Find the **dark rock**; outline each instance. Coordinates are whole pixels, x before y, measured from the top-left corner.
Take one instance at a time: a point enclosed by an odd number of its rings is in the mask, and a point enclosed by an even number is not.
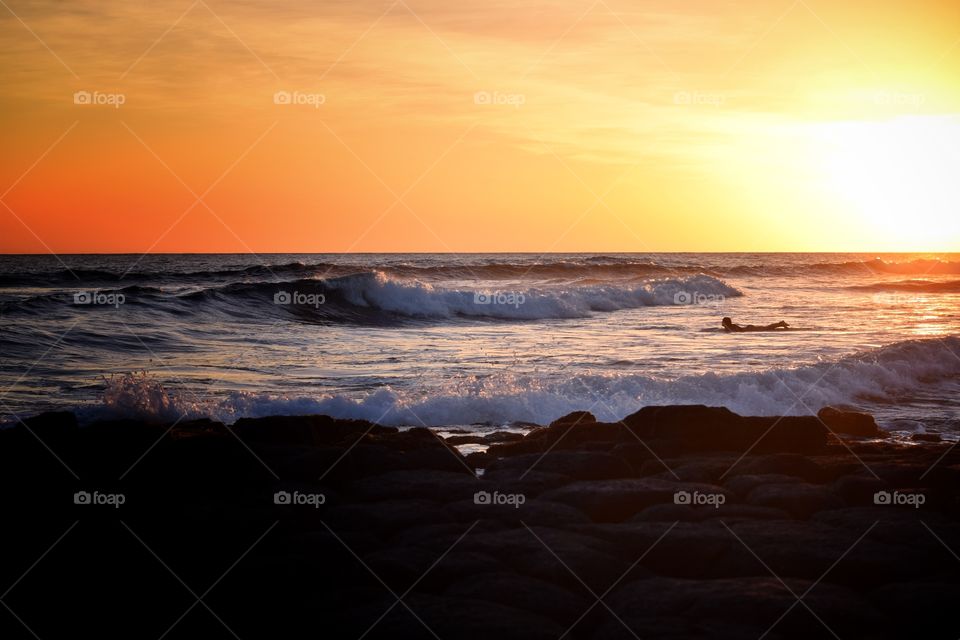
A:
[[[621,619],[607,618],[595,638],[630,638],[633,634],[645,638],[757,638],[765,636],[796,638],[831,637],[834,632],[840,637],[874,638],[883,637],[884,619],[865,599],[842,587],[820,583],[814,589],[812,581],[788,579],[783,582],[772,576],[701,581],[655,578],[632,582],[615,591],[609,598],[610,607]],[[674,620],[685,630],[675,635],[670,629]],[[797,604],[797,598],[809,590],[803,600],[807,607]]]
[[[938,433],[916,433],[911,435],[910,440],[920,442],[925,442],[938,443],[942,441],[942,436]]]
[[[626,461],[635,471],[637,475],[646,475],[669,470],[661,461],[657,461],[654,452],[647,446],[631,438],[632,442],[625,442],[617,444],[610,450],[611,454]],[[647,471],[647,464],[651,461],[656,461],[658,466],[652,467]]]
[[[576,482],[545,493],[541,497],[545,500],[552,500],[565,503],[576,508],[585,513],[595,522],[620,522],[653,505],[673,503],[677,492],[684,491],[690,494],[697,492],[708,494],[723,494],[728,501],[733,495],[718,486],[671,482],[658,479],[642,478],[580,482]]]
[[[874,506],[874,495],[880,491],[886,491],[890,489],[888,484],[871,476],[865,475],[847,475],[835,480],[832,486],[833,492],[845,501],[848,506]]]
[[[524,435],[519,433],[504,431],[495,431],[497,432],[490,433],[483,436],[483,442],[488,443],[498,443],[519,441],[523,439]]]
[[[14,427],[14,430],[28,428],[37,436],[44,439],[51,438],[61,438],[73,435],[78,426],[75,415],[71,412],[48,412],[24,419]]]
[[[782,452],[811,453],[822,450],[826,443],[827,431],[816,417],[746,417],[740,416],[723,407],[709,407],[701,405],[675,406],[647,406],[622,420],[639,438],[649,441],[667,441],[686,452],[707,451],[751,451],[757,453]]]
[[[382,427],[365,421],[355,420],[340,420],[320,415],[311,416],[275,416],[260,418],[241,418],[232,427],[233,432],[246,442],[251,443],[308,445],[316,446],[342,444],[350,445],[365,434],[371,433],[379,435],[397,433],[395,428]]]
[[[814,513],[843,506],[839,498],[822,486],[805,483],[788,483],[784,484],[766,484],[755,487],[748,495],[747,502],[753,505],[783,509],[796,517],[806,519]]]
[[[781,474],[761,474],[759,475],[737,475],[729,477],[723,484],[724,487],[732,491],[742,498],[746,498],[754,488],[767,484],[786,484],[803,482],[803,479],[793,476]]]
[[[481,477],[485,485],[490,490],[498,489],[502,491],[522,493],[529,497],[537,496],[548,490],[567,484],[571,481],[570,477],[562,474],[537,471],[530,471],[522,467],[512,468],[496,468],[492,471],[488,471]]]
[[[445,588],[451,583],[462,579],[464,575],[478,573],[502,571],[504,565],[491,556],[466,550],[458,546],[444,556],[445,548],[429,548],[423,545],[409,545],[391,544],[383,545],[362,557],[369,567],[396,592],[401,593],[416,582],[424,589],[436,590]],[[460,534],[467,530],[460,524]]]
[[[591,522],[583,513],[572,507],[558,502],[523,497],[523,501],[516,506],[509,504],[478,504],[473,500],[447,504],[444,509],[445,515],[462,522],[471,522],[477,520],[497,520],[517,526],[522,522],[531,525],[539,525],[553,527],[562,527],[575,524],[586,524]],[[492,490],[487,491],[492,494]]]
[[[549,446],[544,436],[536,437],[532,432],[520,440],[515,442],[499,443],[492,444],[488,449],[488,453],[493,457],[497,458],[502,457],[507,457],[539,453],[546,451]]]
[[[446,594],[454,597],[493,602],[541,615],[567,626],[574,622],[588,607],[590,603],[582,596],[540,579],[504,572],[468,576],[447,589]]]
[[[787,453],[745,458],[730,471],[730,476],[747,475],[758,475],[779,474],[798,477],[810,482],[822,482],[826,480],[826,474],[822,467],[808,457]]]
[[[557,419],[550,423],[549,428],[595,424],[597,421],[594,415],[587,411],[576,411]]]
[[[957,620],[955,610],[956,604],[960,597],[960,586],[955,582],[929,582],[925,581],[886,585],[875,590],[869,594],[869,598],[880,609],[886,612],[893,625],[895,637],[954,638],[960,634],[960,624]]]
[[[528,638],[532,640],[556,640],[565,632],[564,627],[544,617],[514,608],[484,600],[461,599],[414,592],[403,600],[416,615],[412,615],[402,604],[390,610],[366,637],[371,640],[405,638],[456,638],[466,640],[488,640],[492,638]],[[359,637],[365,634],[370,625],[381,616],[391,603],[388,599],[387,606],[368,607],[348,612],[354,614],[355,622],[349,629],[335,635],[339,637]]]
[[[458,548],[493,556],[505,565],[523,574],[547,581],[579,593],[583,588],[580,579],[595,590],[606,590],[628,567],[616,555],[615,551],[609,543],[580,533],[539,526],[522,527],[484,532],[473,531],[459,543]],[[638,569],[638,575],[645,573],[642,569]]]
[[[589,412],[576,412],[551,423],[550,427],[533,429],[521,440],[491,446],[490,450],[491,454],[503,457],[550,451],[577,450],[608,450],[625,437],[629,437],[622,424],[597,423]]]
[[[475,444],[483,444],[486,442],[482,436],[476,435],[452,435],[443,439],[450,445]]]
[[[711,460],[693,460],[675,459],[661,460],[653,459],[645,462],[642,467],[640,475],[660,477],[664,479],[690,482],[714,484],[730,469],[733,461]]]
[[[453,522],[458,519],[432,501],[420,500],[392,500],[388,501],[345,504],[327,509],[324,513],[324,518],[335,531],[369,531],[381,537],[388,536],[397,531],[417,523],[426,522],[436,523]]]
[[[430,500],[443,503],[472,498],[475,493],[483,488],[481,481],[468,473],[459,473],[444,471],[402,470],[364,478],[346,485],[343,490],[355,500],[370,501],[417,499]]]
[[[618,478],[633,476],[633,470],[625,461],[608,453],[575,451],[558,451],[554,450],[544,455],[532,454],[500,459],[488,467],[488,473],[504,470],[538,471],[540,472],[562,474],[573,478],[585,480]]]
[[[468,468],[475,470],[480,469],[485,469],[497,459],[487,452],[472,452],[464,456],[464,461]]]
[[[688,505],[668,504],[662,504],[648,507],[630,519],[630,522],[698,522],[714,518],[720,518],[727,522],[743,519],[784,520],[790,519],[790,514],[780,509],[738,504],[725,504],[718,507],[702,506],[693,507]]]
[[[768,570],[757,557],[778,575],[816,580],[825,574],[830,582],[861,589],[935,574],[944,556],[934,556],[924,544],[900,545],[883,540],[881,535],[887,523],[874,520],[861,527],[839,528],[826,525],[818,519],[819,515],[833,512],[820,512],[814,520],[785,522],[759,520],[730,523],[730,527],[752,552],[748,560],[737,554],[718,559],[714,570],[735,573],[749,572],[758,575],[768,575]],[[913,528],[913,539],[918,540],[920,530]],[[931,537],[932,544],[939,544]]]
[[[892,545],[904,547],[911,550],[925,550],[928,556],[945,560],[950,554],[942,545],[941,540],[951,548],[960,548],[960,530],[946,516],[923,509],[906,508],[890,506],[872,506],[870,507],[851,507],[820,512],[814,515],[811,521],[825,524],[846,531],[861,533],[869,529],[871,538]],[[932,530],[940,540],[930,534]]]
[[[887,434],[880,430],[872,415],[865,413],[834,408],[826,405],[819,411],[817,415],[829,429],[832,433],[864,437],[883,437]]]

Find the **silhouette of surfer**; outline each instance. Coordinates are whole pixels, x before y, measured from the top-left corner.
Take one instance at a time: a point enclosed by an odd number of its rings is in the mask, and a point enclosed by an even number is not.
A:
[[[729,332],[750,332],[773,331],[781,329],[788,329],[789,326],[784,320],[773,324],[757,326],[758,325],[749,325],[743,326],[733,323],[730,317],[724,317],[722,320],[722,325],[725,330]]]

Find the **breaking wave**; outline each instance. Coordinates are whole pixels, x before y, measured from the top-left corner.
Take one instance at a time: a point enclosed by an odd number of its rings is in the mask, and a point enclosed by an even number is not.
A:
[[[573,375],[563,379],[543,380],[508,374],[461,380],[436,389],[393,390],[385,387],[358,398],[338,395],[283,397],[275,395],[237,392],[205,404],[195,404],[190,396],[164,389],[160,382],[144,372],[111,378],[100,405],[85,410],[88,419],[117,415],[162,421],[175,420],[184,414],[194,417],[211,417],[230,423],[241,417],[318,414],[375,421],[390,425],[461,425],[480,423],[534,422],[543,425],[571,411],[589,409],[601,420],[615,421],[649,404],[701,404],[724,406],[744,415],[806,415],[826,405],[848,405],[876,411],[878,407],[895,404],[922,391],[955,395],[960,388],[960,338],[952,336],[941,339],[909,340],[814,365],[723,375],[709,373],[666,379],[637,374]]]

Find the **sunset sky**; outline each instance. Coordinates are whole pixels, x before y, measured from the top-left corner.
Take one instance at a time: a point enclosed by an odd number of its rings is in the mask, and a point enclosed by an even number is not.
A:
[[[0,166],[0,252],[124,252],[575,251],[960,251],[960,3],[943,1],[707,0],[600,0],[511,2],[470,0],[169,2],[6,0],[0,8],[0,113],[4,135]]]

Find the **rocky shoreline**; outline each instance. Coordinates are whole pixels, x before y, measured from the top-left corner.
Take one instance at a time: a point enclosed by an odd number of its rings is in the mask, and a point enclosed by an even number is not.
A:
[[[43,414],[0,432],[0,471],[4,479],[4,638],[55,638],[95,632],[98,637],[191,637],[472,638],[935,638],[960,637],[960,621],[952,609],[960,594],[960,449],[947,442],[889,440],[867,415],[827,408],[814,417],[743,417],[717,407],[646,407],[616,423],[600,423],[583,411],[525,433],[453,434],[444,439],[425,427],[405,430],[320,416],[243,419],[231,426],[205,420],[163,425],[118,420],[79,427],[70,413]],[[461,455],[463,444],[487,449]]]

